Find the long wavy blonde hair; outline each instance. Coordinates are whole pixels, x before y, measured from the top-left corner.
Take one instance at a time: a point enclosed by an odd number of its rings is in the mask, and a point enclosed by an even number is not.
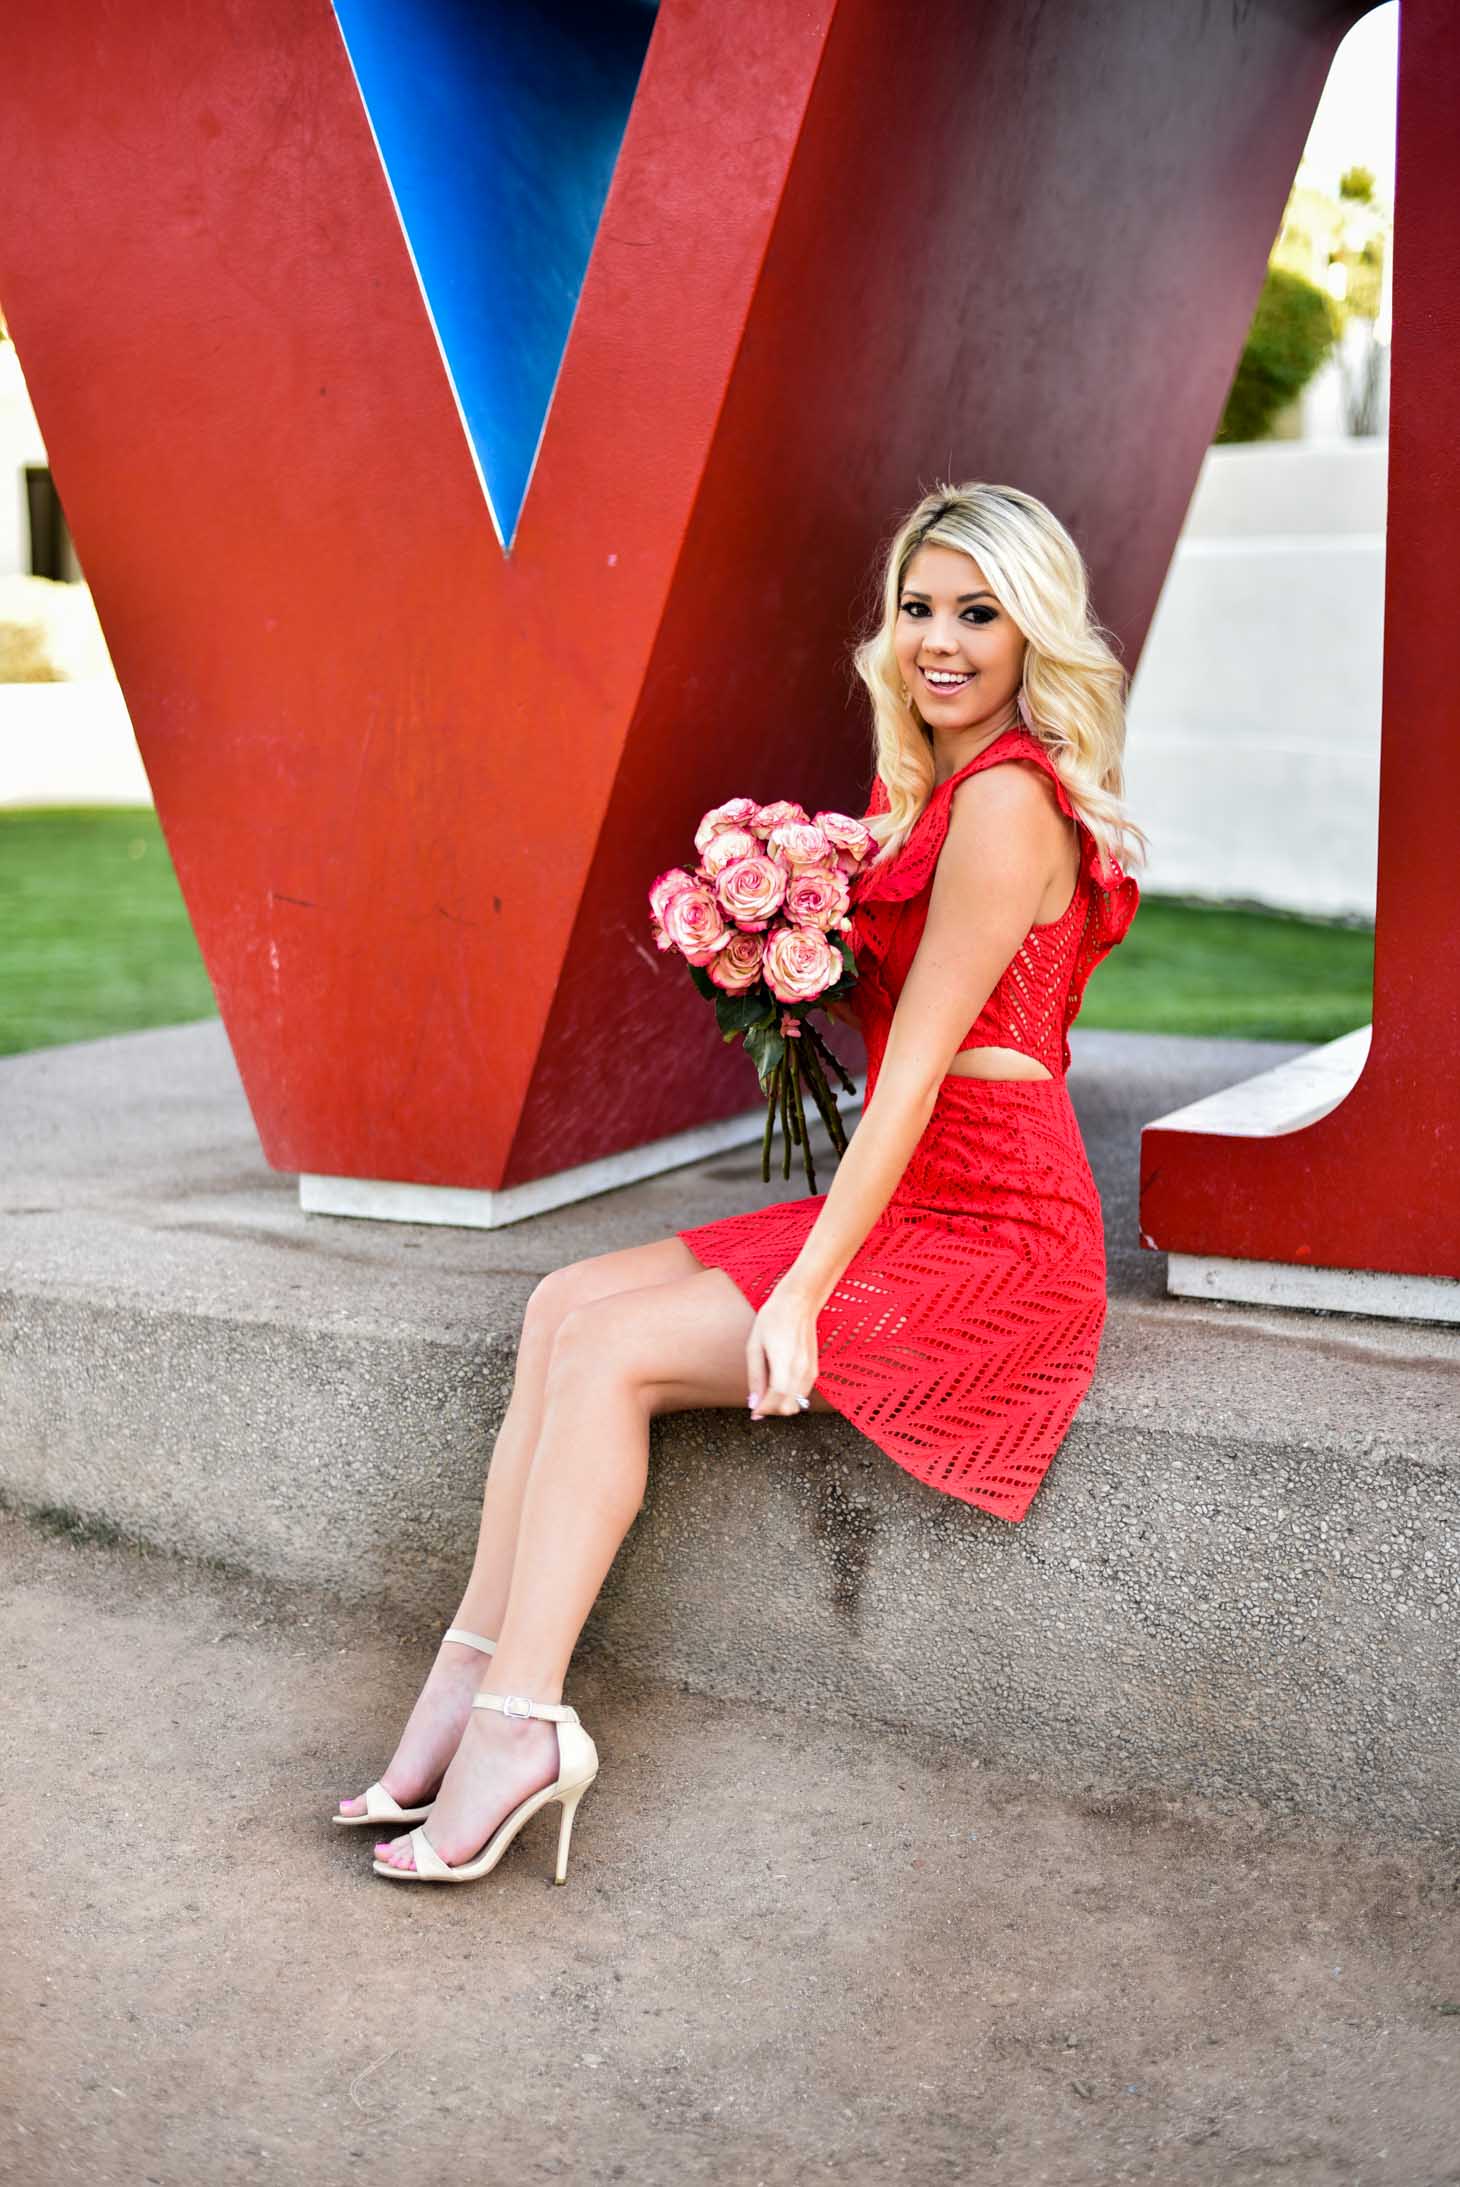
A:
[[[931,735],[904,686],[893,643],[908,563],[924,544],[944,547],[969,555],[1026,640],[1020,715],[1049,755],[1076,811],[1087,824],[1103,856],[1129,866],[1145,861],[1148,838],[1125,813],[1123,760],[1128,677],[1089,605],[1088,574],[1078,546],[1045,504],[1015,487],[974,482],[932,488],[905,519],[889,542],[882,571],[880,621],[856,647],[853,664],[872,701],[875,767],[887,790],[890,810],[867,823],[880,844],[875,863],[898,852],[935,786]]]

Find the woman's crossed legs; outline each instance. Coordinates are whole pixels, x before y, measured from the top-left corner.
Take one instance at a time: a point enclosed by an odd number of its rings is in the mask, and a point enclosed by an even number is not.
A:
[[[578,1634],[645,1496],[650,1420],[658,1413],[701,1408],[744,1408],[747,1396],[746,1349],[753,1311],[727,1274],[703,1268],[678,1237],[569,1265],[539,1282],[525,1316],[511,1398],[492,1452],[474,1569],[453,1623],[499,1641],[490,1660],[456,1643],[444,1643],[382,1783],[402,1805],[421,1805],[442,1780],[427,1830],[432,1846],[452,1865],[475,1854],[507,1812],[557,1773],[557,1738],[553,1723],[470,1708],[478,1690],[558,1701]],[[410,1840],[402,1836],[379,1856],[410,1867]]]

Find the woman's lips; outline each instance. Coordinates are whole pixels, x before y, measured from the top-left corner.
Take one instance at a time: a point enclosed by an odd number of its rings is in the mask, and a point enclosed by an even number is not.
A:
[[[927,670],[920,665],[919,673],[928,690],[937,696],[954,696],[971,681],[975,672],[957,672],[958,680],[947,682],[935,682]]]

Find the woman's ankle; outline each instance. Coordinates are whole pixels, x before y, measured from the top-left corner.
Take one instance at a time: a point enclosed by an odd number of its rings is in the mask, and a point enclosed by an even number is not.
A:
[[[473,1606],[464,1601],[457,1614],[451,1621],[449,1629],[462,1630],[480,1638],[490,1639],[496,1643],[506,1611]]]

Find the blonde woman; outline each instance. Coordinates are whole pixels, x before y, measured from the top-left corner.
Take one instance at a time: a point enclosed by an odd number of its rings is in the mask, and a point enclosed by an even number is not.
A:
[[[594,1744],[561,1694],[578,1633],[645,1495],[650,1419],[662,1411],[748,1406],[751,1420],[838,1410],[919,1482],[1012,1522],[1022,1519],[1092,1379],[1107,1305],[1101,1205],[1067,1089],[1068,1033],[1092,968],[1128,929],[1140,891],[1118,863],[1146,840],[1122,812],[1125,675],[1089,608],[1085,567],[1075,543],[1043,503],[1014,488],[973,483],[930,492],[899,527],[886,552],[881,620],[855,656],[872,705],[875,773],[868,824],[879,843],[854,885],[855,1002],[868,1050],[868,1103],[829,1190],[559,1269],[537,1286],[525,1314],[512,1395],[493,1451],[472,1578],[382,1782],[339,1807],[340,1824],[417,1823],[376,1845],[375,1871],[396,1880],[462,1881],[488,1872],[532,1812],[561,1803],[557,1880],[564,1880],[572,1817],[598,1766]]]

